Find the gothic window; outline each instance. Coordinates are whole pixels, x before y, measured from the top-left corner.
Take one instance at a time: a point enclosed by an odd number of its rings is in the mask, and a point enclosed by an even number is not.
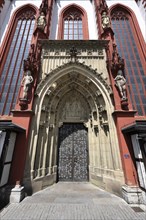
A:
[[[14,19],[14,23],[11,23],[11,27],[13,27],[11,31],[8,36],[8,42],[6,42],[7,47],[6,47],[3,58],[2,67],[2,71],[0,77],[0,114],[3,115],[9,115],[11,110],[14,108],[20,87],[23,71],[23,60],[27,58],[28,54],[35,23],[35,11],[33,8],[27,7],[17,13]]]
[[[111,12],[111,15],[112,27],[115,34],[115,38],[119,55],[125,59],[125,74],[129,91],[130,96],[133,107],[138,113],[138,115],[145,115],[146,111],[146,96],[145,94],[146,76],[144,72],[144,51],[142,47],[142,40],[140,40],[140,33],[138,33],[137,29],[139,24],[135,25],[134,19],[130,12],[122,7],[116,7],[118,8],[114,8]]]
[[[64,36],[63,34],[64,39],[74,40],[83,39],[82,21],[82,17],[81,13],[76,10],[70,11],[69,10],[64,18]]]
[[[62,11],[64,12],[61,13],[60,24],[59,33],[59,37],[60,39],[69,40],[79,40],[88,39],[87,17],[85,12],[79,8],[74,5],[73,5]]]

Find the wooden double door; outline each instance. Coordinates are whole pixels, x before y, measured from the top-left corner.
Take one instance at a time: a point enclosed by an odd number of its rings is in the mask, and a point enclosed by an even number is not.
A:
[[[88,181],[88,134],[87,130],[82,123],[65,123],[59,130],[59,139],[58,166],[58,180],[61,181]]]

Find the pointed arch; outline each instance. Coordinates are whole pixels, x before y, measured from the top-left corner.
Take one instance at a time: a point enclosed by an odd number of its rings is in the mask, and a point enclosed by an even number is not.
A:
[[[100,104],[99,101],[101,96],[104,103],[110,113],[107,115],[111,115],[114,112],[111,96],[110,96],[112,92],[110,87],[101,75],[101,74],[96,72],[91,68],[87,66],[84,64],[77,62],[78,63],[69,62],[55,69],[50,73],[41,81],[36,90],[36,95],[34,103],[35,109],[35,115],[37,115],[37,125],[34,126],[38,128],[41,115],[41,110],[43,107],[43,103],[45,99],[46,96],[47,98],[47,103],[49,104],[49,108],[52,108],[51,110],[52,111],[57,108],[60,99],[60,95],[61,93],[63,98],[67,91],[69,91],[72,86],[72,84],[74,84],[77,91],[82,93],[81,94],[86,97],[85,98],[90,97],[88,103],[90,107],[90,109],[95,107],[93,103],[95,102]],[[75,78],[75,83],[71,83],[74,77],[74,73],[76,75]],[[91,84],[94,88],[92,92],[91,88]],[[67,77],[69,79],[67,80],[62,80]],[[58,86],[54,88],[55,83]],[[50,103],[54,103],[52,107]],[[78,90],[78,85],[81,90]],[[49,96],[49,101],[48,99]]]
[[[120,156],[118,146],[116,130],[112,114],[114,112],[114,108],[111,97],[111,91],[105,79],[96,71],[83,63],[77,62],[68,62],[48,73],[41,81],[36,90],[36,95],[34,101],[34,111],[35,113],[31,125],[31,129],[32,135],[30,135],[30,152],[32,177],[34,182],[41,176],[45,178],[45,175],[49,175],[50,179],[55,175],[53,169],[58,170],[58,165],[57,160],[59,129],[63,123],[83,123],[89,129],[88,137],[90,150],[88,152],[92,152],[91,145],[95,148],[97,152],[102,152],[96,154],[100,156],[104,150],[105,146],[109,149],[107,153],[107,157],[112,159],[109,161],[104,160],[103,164],[100,164],[100,159],[96,161],[96,167],[104,166],[104,163],[107,163],[113,173],[117,169],[122,170],[120,159]],[[99,148],[99,142],[105,140],[103,147]],[[90,159],[96,157],[94,153],[90,155]],[[93,143],[92,138],[97,141],[95,146]]]
[[[3,41],[2,43],[0,53],[1,51],[0,55],[1,53],[1,58],[5,55],[6,51],[6,47],[8,50],[9,46],[10,42],[11,44],[11,39],[13,35],[14,29],[15,26],[19,16],[23,13],[27,11],[28,9],[33,11],[35,15],[36,13],[37,15],[38,8],[35,6],[31,4],[27,4],[17,8],[13,13],[11,17],[11,19],[9,23],[8,24],[7,30]]]
[[[127,83],[130,95],[131,101],[133,104],[133,109],[137,110],[137,114],[140,115],[145,115],[146,111],[145,96],[145,91],[146,77],[144,69],[145,67],[145,46],[143,37],[141,32],[135,15],[133,11],[127,7],[120,4],[116,4],[110,8],[110,12],[112,25],[113,30],[115,34],[115,40],[117,45],[118,51],[120,56],[124,58],[125,62],[125,73],[127,81]]]
[[[67,39],[76,40],[89,39],[88,26],[87,18],[87,14],[85,10],[81,7],[76,4],[71,4],[62,9],[62,10],[59,17],[59,22],[58,35],[58,39]]]
[[[90,80],[94,81],[106,97],[109,103],[111,102],[111,99],[109,98],[109,94],[111,94],[111,89],[107,82],[106,81],[102,76],[101,74],[97,72],[93,69],[86,65],[82,63],[78,62],[75,63],[70,61],[70,62],[67,63],[60,66],[55,69],[50,73],[46,75],[46,76],[39,84],[36,90],[36,94],[39,96],[44,96],[47,92],[52,84],[62,76],[71,73],[73,68],[75,72],[85,76],[89,78]]]
[[[12,108],[14,108],[18,94],[19,89],[23,71],[22,70],[23,60],[26,59],[29,52],[29,48],[30,46],[34,28],[35,24],[35,16],[37,12],[37,8],[30,4],[26,4],[28,5],[24,5],[16,10],[13,14],[10,22],[8,26],[7,30],[3,43],[1,52],[2,58],[1,68],[0,73],[0,89],[1,87],[0,96],[0,114],[5,115],[9,115]]]

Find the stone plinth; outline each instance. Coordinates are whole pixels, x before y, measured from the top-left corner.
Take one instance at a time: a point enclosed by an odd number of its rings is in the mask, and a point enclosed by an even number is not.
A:
[[[122,193],[123,197],[127,203],[132,204],[143,204],[143,200],[142,191],[138,186],[131,186],[125,185],[123,186],[122,187]]]
[[[17,203],[21,202],[24,198],[25,196],[24,187],[18,186],[17,185],[11,190],[10,199],[10,203]]]

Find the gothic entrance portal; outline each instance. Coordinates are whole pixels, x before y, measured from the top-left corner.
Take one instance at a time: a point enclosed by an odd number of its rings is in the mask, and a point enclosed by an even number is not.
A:
[[[59,130],[59,139],[58,168],[58,180],[61,181],[88,181],[88,145],[87,130],[82,123],[65,123]]]

